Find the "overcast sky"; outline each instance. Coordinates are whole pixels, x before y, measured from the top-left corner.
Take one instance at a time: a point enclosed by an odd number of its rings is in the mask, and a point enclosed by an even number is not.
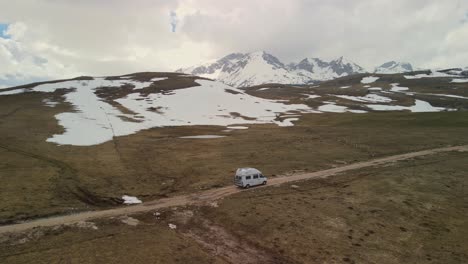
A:
[[[0,0],[0,86],[7,86],[36,80],[72,77],[80,75],[101,75],[122,74],[140,71],[170,71],[220,57],[232,52],[244,52],[264,50],[273,54],[286,63],[307,57],[334,58],[342,55],[368,69],[390,60],[407,61],[418,67],[441,67],[468,66],[468,0],[289,0],[285,1],[267,0],[232,1],[228,0],[112,0]]]

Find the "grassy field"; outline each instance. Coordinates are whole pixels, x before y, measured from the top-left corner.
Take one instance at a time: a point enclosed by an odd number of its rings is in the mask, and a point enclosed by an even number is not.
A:
[[[254,189],[236,194],[210,206],[198,207],[174,208],[127,217],[97,220],[72,226],[36,229],[26,233],[0,237],[0,258],[3,263],[215,263],[239,263],[241,257],[242,263],[466,263],[468,259],[468,225],[466,221],[468,195],[468,152],[453,152],[422,157],[383,166],[362,169],[324,179],[306,181],[274,187]],[[171,230],[168,224],[177,224],[177,229]]]
[[[297,183],[298,188],[293,188],[289,185],[256,190],[235,195],[226,199],[216,208],[205,207],[202,216],[210,220],[251,243],[282,254],[300,263],[468,263],[468,245],[465,240],[468,235],[468,223],[466,223],[468,194],[468,153],[449,153],[396,163],[396,165],[362,170],[327,179]]]
[[[224,127],[212,126],[169,127],[149,129],[129,136],[117,137],[112,141],[90,147],[62,146],[45,141],[53,135],[65,132],[54,117],[58,113],[73,111],[71,105],[64,101],[63,96],[67,91],[60,89],[53,93],[27,93],[15,95],[0,96],[0,179],[0,224],[38,217],[117,206],[122,203],[121,196],[126,194],[136,196],[145,201],[182,193],[187,193],[231,184],[235,168],[248,166],[257,167],[270,176],[301,171],[311,171],[328,168],[356,161],[422,149],[468,143],[468,115],[466,111],[456,112],[411,114],[406,112],[356,114],[304,114],[294,127],[278,127],[274,125],[251,125],[248,130],[223,131]],[[322,83],[316,86],[270,85],[246,88],[248,93],[265,98],[288,99],[290,103],[303,103],[315,108],[328,100],[354,109],[369,110],[360,103],[338,98],[332,94],[363,96],[370,91],[360,82],[365,75],[354,75]],[[457,98],[441,98],[418,93],[446,93],[468,97],[467,83],[450,83],[451,78],[406,79],[400,74],[390,75],[376,75],[380,78],[372,85],[388,91],[392,82],[409,87],[414,96],[406,96],[396,93],[381,94],[393,99],[395,104],[412,105],[416,97],[436,105],[466,110],[468,100]],[[147,73],[129,74],[133,80],[148,81],[155,77],[168,76],[172,77],[140,90],[142,94],[159,92],[164,93],[172,90],[197,85],[192,77],[180,77],[172,73]],[[126,85],[120,89],[99,88],[97,93],[102,99],[123,108],[111,100],[132,93],[132,87]],[[227,135],[225,138],[203,140],[197,139],[182,139],[178,137],[202,134]],[[317,94],[322,97],[307,101],[305,93]],[[49,100],[60,103],[54,107],[45,106],[43,100]],[[29,89],[33,84],[19,87]],[[345,85],[351,87],[344,89],[338,88]],[[121,77],[108,77],[115,80]]]
[[[383,167],[368,168],[330,178],[242,192],[210,206],[166,209],[158,212],[81,223],[77,225],[35,229],[29,232],[0,236],[0,262],[7,263],[261,263],[468,263],[467,190],[468,153],[446,153],[397,163]],[[53,135],[65,132],[54,117],[58,113],[74,110],[63,99],[64,90],[48,93],[29,93],[0,97],[0,225],[34,218],[121,206],[121,195],[132,195],[146,201],[230,185],[237,167],[257,167],[268,177],[320,170],[385,156],[447,146],[468,144],[468,108],[466,99],[437,97],[427,93],[468,96],[467,84],[448,83],[452,79],[442,78],[408,80],[398,75],[383,75],[372,85],[388,92],[391,82],[407,86],[414,95],[381,93],[396,104],[410,106],[418,98],[437,106],[449,107],[462,111],[437,113],[375,112],[364,114],[341,113],[303,114],[293,127],[279,127],[275,125],[249,125],[249,129],[227,131],[221,126],[196,126],[153,128],[90,147],[62,146],[45,141]],[[364,75],[356,75],[322,83],[318,86],[302,87],[280,85],[247,88],[247,93],[266,98],[288,99],[290,103],[303,103],[315,108],[328,100],[353,109],[369,110],[362,104],[337,97],[332,94],[363,96],[370,92],[360,81]],[[142,93],[166,92],[195,85],[193,78],[171,78],[144,89]],[[108,101],[132,92],[132,86],[125,86],[117,93],[104,87],[97,92],[102,99]],[[147,81],[167,73],[142,73],[132,76],[138,80]],[[215,139],[184,139],[179,137],[206,134],[227,136]],[[44,106],[43,99],[60,103],[54,107]],[[309,101],[304,93],[321,95]],[[169,228],[171,223],[178,225],[176,231]]]
[[[171,127],[150,129],[128,136],[115,138],[111,142],[89,147],[61,146],[46,142],[47,138],[64,130],[56,122],[54,115],[69,109],[68,104],[61,104],[53,108],[45,106],[41,101],[51,97],[60,98],[60,91],[53,94],[32,93],[0,97],[0,112],[4,114],[0,118],[0,171],[0,223],[50,215],[110,207],[121,204],[120,197],[125,194],[137,196],[145,201],[182,193],[187,193],[231,184],[235,168],[248,166],[257,167],[270,176],[300,171],[312,171],[372,158],[417,150],[468,143],[468,112],[428,113],[411,114],[402,112],[358,114],[306,114],[292,127],[283,128],[273,125],[255,125],[246,130],[235,130],[231,132],[220,132],[225,128],[217,126]],[[182,139],[178,137],[198,134],[224,134],[225,138],[203,140],[197,139]]]

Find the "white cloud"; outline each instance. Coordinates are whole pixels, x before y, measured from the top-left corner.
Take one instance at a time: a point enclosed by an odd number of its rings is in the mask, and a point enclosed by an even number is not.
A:
[[[30,43],[26,41],[22,41],[23,37],[28,33],[27,26],[22,22],[10,24],[5,33],[11,38],[8,39],[0,38],[0,61],[2,61],[2,67],[0,70],[0,85],[5,86],[13,86],[29,82],[66,77],[70,77],[79,74],[78,70],[72,66],[68,66],[52,56],[42,56],[43,53],[47,54],[48,49],[54,49],[54,47],[47,47],[48,44],[39,42],[35,43]]]
[[[12,39],[0,39],[0,60],[7,65],[0,70],[0,79],[13,78],[27,80],[39,78],[58,78],[75,76],[80,74],[93,75],[120,74],[139,71],[166,71],[216,58],[231,52],[244,52],[256,50],[266,50],[288,61],[314,56],[328,58],[344,55],[368,68],[389,60],[399,60],[408,61],[418,66],[435,67],[466,66],[468,60],[466,15],[468,10],[468,1],[408,0],[332,0],[328,1],[308,0],[275,1],[267,0],[244,1],[224,0],[168,0],[106,1],[34,0],[12,1],[0,0],[4,2],[0,11],[1,22],[11,24],[6,32]]]
[[[73,76],[79,73],[75,68],[66,66],[60,62],[50,59],[46,59],[37,55],[33,52],[14,40],[4,39],[0,38],[0,61],[2,61],[2,67],[0,71],[0,83],[4,86],[12,86],[21,84],[25,82],[37,81],[47,79],[51,79],[60,78],[66,76]]]
[[[4,34],[9,36],[11,39],[16,40],[20,40],[25,35],[27,28],[25,24],[21,22],[17,22],[17,23],[10,24],[4,32]]]
[[[180,29],[194,39],[217,43],[224,48],[222,52],[238,50],[243,51],[264,49],[278,55],[285,60],[297,60],[307,56],[331,58],[343,55],[356,61],[368,68],[389,60],[400,60],[413,62],[414,64],[432,67],[439,67],[453,66],[453,62],[458,61],[457,56],[443,53],[446,57],[442,65],[431,64],[432,60],[445,45],[444,39],[460,26],[460,20],[468,9],[468,2],[454,1],[401,0],[389,1],[380,0],[336,1],[279,1],[273,4],[269,1],[256,1],[234,6],[209,0],[211,9],[201,11],[197,10],[185,15],[183,24]]]
[[[443,41],[434,57],[429,61],[428,65],[441,65],[468,66],[468,23],[464,23],[458,27],[448,33],[442,41]]]

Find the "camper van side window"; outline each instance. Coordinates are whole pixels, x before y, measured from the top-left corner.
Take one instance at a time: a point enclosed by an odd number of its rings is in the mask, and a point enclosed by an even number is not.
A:
[[[266,177],[262,174],[260,174],[260,178],[263,178]]]
[[[258,179],[259,175],[258,177],[258,174],[255,174],[253,177],[253,179]]]
[[[246,180],[250,180],[251,178],[251,176],[246,176]]]

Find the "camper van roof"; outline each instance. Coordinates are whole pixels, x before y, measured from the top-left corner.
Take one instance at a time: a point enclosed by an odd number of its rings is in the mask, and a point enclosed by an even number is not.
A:
[[[237,168],[236,175],[241,176],[243,176],[255,174],[260,174],[262,173],[258,170],[254,168],[239,168],[238,170]]]

